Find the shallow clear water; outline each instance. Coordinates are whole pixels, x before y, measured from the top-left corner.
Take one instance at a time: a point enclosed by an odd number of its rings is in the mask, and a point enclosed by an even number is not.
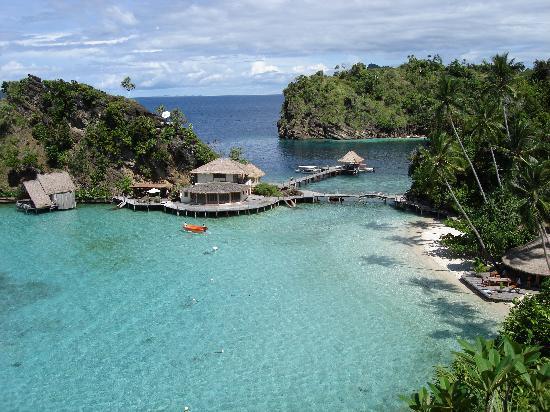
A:
[[[403,410],[398,394],[410,392],[430,378],[433,364],[448,361],[457,336],[491,335],[495,329],[494,314],[477,298],[444,280],[449,273],[434,269],[417,256],[418,238],[407,231],[418,219],[375,201],[365,204],[329,204],[299,205],[298,209],[279,208],[258,215],[210,219],[208,236],[182,233],[183,218],[157,212],[112,211],[108,205],[80,206],[76,210],[30,216],[15,211],[13,205],[0,207],[0,410],[182,410],[187,404],[192,411],[337,410]],[[144,105],[181,106],[201,136],[218,139],[218,147],[244,146],[247,157],[267,172],[269,180],[287,179],[298,164],[330,164],[349,149],[357,150],[378,172],[331,179],[310,186],[319,190],[346,192],[376,190],[398,193],[408,189],[407,157],[419,141],[289,142],[277,140],[275,125],[281,96],[198,98],[149,99]],[[204,221],[185,218],[196,224]]]
[[[494,327],[490,313],[458,288],[441,280],[441,273],[426,269],[413,252],[414,240],[404,235],[403,228],[413,217],[378,203],[366,205],[303,205],[296,209],[279,208],[257,215],[207,220],[211,232],[206,236],[186,234],[179,229],[183,218],[156,212],[110,211],[108,206],[80,206],[77,210],[31,216],[16,212],[12,206],[0,207],[1,294],[0,313],[0,403],[4,410],[88,410],[145,409],[180,410],[187,404],[194,410],[399,410],[402,406],[396,395],[413,390],[430,376],[432,364],[447,361],[456,336],[490,335]]]

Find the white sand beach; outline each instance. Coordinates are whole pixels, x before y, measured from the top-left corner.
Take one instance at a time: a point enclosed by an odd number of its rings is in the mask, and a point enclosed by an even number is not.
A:
[[[448,250],[440,241],[441,237],[447,234],[461,234],[458,230],[445,226],[441,221],[431,218],[420,218],[408,227],[408,235],[415,240],[415,253],[422,258],[422,262],[428,269],[432,269],[436,273],[441,273],[441,277],[448,282],[458,286],[463,292],[474,296],[481,302],[489,306],[498,315],[504,317],[508,312],[511,306],[509,303],[503,303],[487,302],[477,295],[459,280],[463,275],[472,271],[471,262],[458,258],[453,258]]]

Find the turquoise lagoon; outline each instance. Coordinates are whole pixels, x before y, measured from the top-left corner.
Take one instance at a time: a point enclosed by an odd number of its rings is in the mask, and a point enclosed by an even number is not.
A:
[[[446,280],[447,272],[430,269],[418,255],[415,238],[407,235],[407,227],[422,229],[416,217],[376,202],[365,205],[300,205],[296,210],[281,207],[262,214],[204,221],[210,228],[208,235],[189,235],[179,229],[185,218],[156,212],[111,211],[108,205],[81,205],[75,210],[34,216],[16,212],[12,206],[0,206],[0,296],[0,360],[1,410],[182,410],[185,405],[195,411],[332,410],[400,410],[403,406],[397,395],[411,391],[430,378],[433,363],[449,361],[449,350],[456,347],[455,338],[494,334],[495,320],[489,307]]]
[[[450,273],[436,268],[418,253],[418,232],[424,226],[417,216],[401,212],[374,200],[366,204],[314,204],[291,209],[282,207],[257,215],[199,220],[155,212],[112,211],[108,205],[79,205],[76,210],[36,215],[19,214],[13,206],[0,206],[0,407],[1,411],[24,410],[155,410],[182,411],[185,405],[193,411],[362,411],[390,411],[404,409],[397,395],[411,391],[430,379],[433,364],[449,362],[449,351],[458,347],[455,338],[494,334],[498,320],[491,307],[448,280]],[[326,180],[312,185],[311,189],[346,192],[379,191],[402,193],[411,185],[407,173],[409,153],[422,142],[411,140],[293,142],[277,140],[276,124],[282,96],[229,96],[225,97],[153,98],[140,100],[147,108],[179,106],[188,116],[199,134],[223,152],[236,145],[244,148],[247,157],[267,172],[266,181],[288,179],[298,164],[330,165],[349,150],[357,150],[378,172]],[[182,233],[183,220],[210,226],[207,236]]]

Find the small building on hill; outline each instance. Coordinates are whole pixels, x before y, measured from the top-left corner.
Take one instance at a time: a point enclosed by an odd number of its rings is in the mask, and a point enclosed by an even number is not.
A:
[[[23,185],[30,199],[28,202],[18,202],[17,206],[22,209],[27,210],[50,210],[54,209],[63,210],[72,209],[76,207],[75,191],[75,186],[71,178],[67,172],[54,172],[56,173],[38,174],[36,179],[23,182]]]

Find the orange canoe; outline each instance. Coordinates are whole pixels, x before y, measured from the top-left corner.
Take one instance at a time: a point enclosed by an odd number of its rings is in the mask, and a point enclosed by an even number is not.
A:
[[[205,226],[194,225],[188,224],[184,224],[183,227],[184,230],[195,233],[202,233],[207,231],[205,230],[209,229]]]

